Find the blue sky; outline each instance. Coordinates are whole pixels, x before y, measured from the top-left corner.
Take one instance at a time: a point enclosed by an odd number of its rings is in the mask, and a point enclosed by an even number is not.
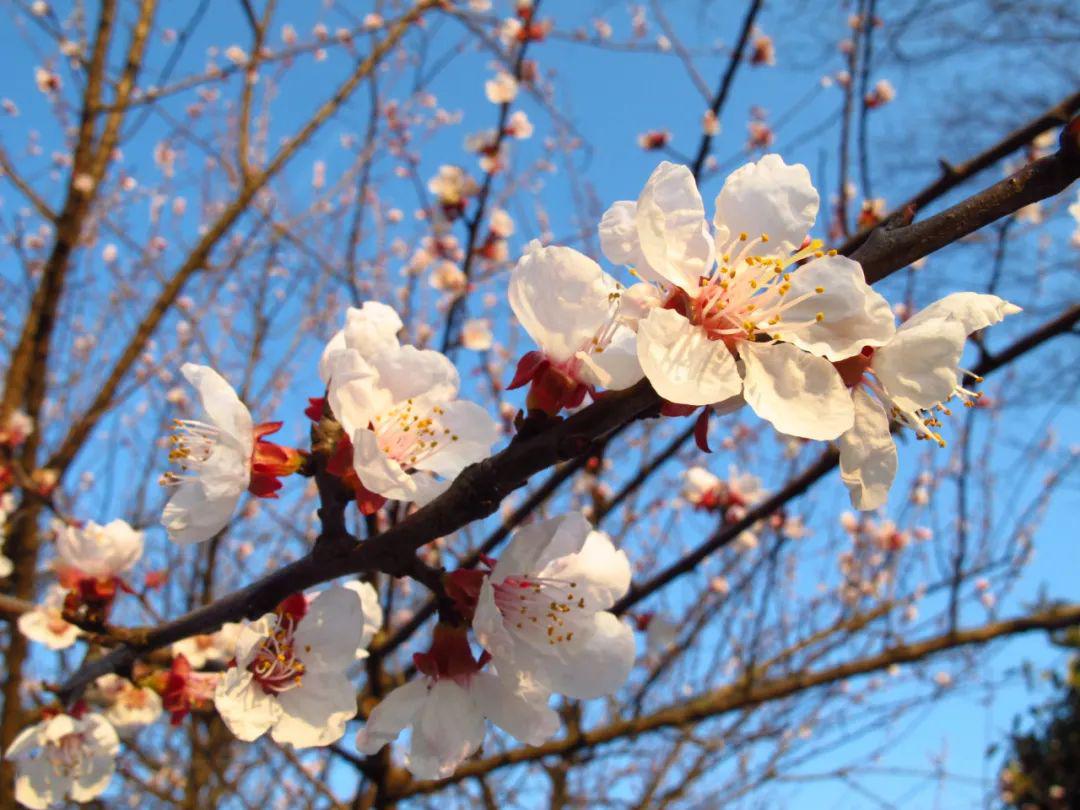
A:
[[[634,197],[659,158],[637,148],[636,135],[655,126],[673,130],[673,148],[690,156],[696,151],[704,103],[674,54],[632,54],[553,37],[534,52],[556,90],[555,108],[570,121],[587,146],[571,157],[575,171],[587,180],[598,213],[614,200]],[[729,169],[742,159],[750,107],[762,105],[778,128],[776,147],[789,162],[805,162],[825,198],[836,190],[835,124],[842,98],[836,88],[820,88],[821,73],[843,67],[834,47],[847,14],[828,3],[818,3],[821,12],[799,18],[778,2],[762,18],[762,28],[777,38],[777,67],[744,70],[726,106],[713,153]],[[936,176],[936,156],[966,157],[1065,92],[1059,80],[1037,70],[1015,80],[1022,104],[988,113],[1000,126],[979,128],[961,138],[938,123],[986,81],[999,55],[980,55],[884,68],[874,77],[890,79],[898,91],[896,102],[871,114],[874,191],[894,204]],[[888,745],[887,764],[904,769],[926,769],[932,755],[947,750],[949,771],[982,780],[926,784],[898,806],[978,807],[995,771],[982,755],[1033,697],[1015,681],[996,690],[990,706],[981,691],[963,688],[941,703]],[[478,175],[473,159],[460,148],[465,134],[493,124],[496,110],[483,96],[483,79],[490,75],[491,55],[469,51],[455,58],[430,87],[444,109],[462,111],[464,124],[442,130],[422,146],[421,178],[433,176],[441,163],[461,163]],[[1054,500],[1037,535],[1035,560],[1001,611],[1018,610],[1043,589],[1056,597],[1076,597],[1076,562],[1072,516],[1079,504],[1074,481]],[[45,102],[33,86],[33,69],[42,59],[18,25],[0,31],[10,71],[0,94],[14,99],[22,112],[18,118],[0,117],[0,139],[14,153],[32,130],[40,132],[45,155],[63,148]],[[1053,396],[1025,402],[1023,373],[1005,393],[1020,404],[1004,412],[995,463],[1007,472],[1034,429],[1051,420],[1064,447],[1078,439],[1075,401],[1058,402]],[[575,221],[566,165],[559,165],[511,203],[519,229],[510,246],[513,253],[539,232],[533,199],[540,201],[558,238],[595,225]],[[322,67],[305,61],[282,83],[269,134],[269,143],[292,131],[350,63],[335,51]],[[325,160],[330,178],[347,168],[349,157],[338,145],[341,133],[361,133],[368,109],[361,93],[291,165],[284,177],[293,204],[304,202],[314,160]],[[663,6],[688,46],[698,51],[733,39],[742,5],[678,0]],[[955,250],[932,259],[917,281],[922,301],[977,284],[985,271],[985,252]],[[216,3],[175,70],[181,76],[202,66],[208,46],[247,45],[238,4]],[[842,781],[798,782],[777,789],[785,803],[831,804],[839,808],[876,807],[875,801]],[[622,3],[550,0],[543,5],[565,31],[602,13],[615,25],[615,40],[626,41],[628,28]],[[1005,673],[1027,658],[1042,666],[1061,660],[1039,637],[1029,637],[994,649],[978,666]],[[1052,313],[1047,301],[1075,298],[1074,285],[1050,279],[1034,312],[990,335],[990,346],[1002,346]],[[152,115],[125,149],[124,164],[136,171],[152,172],[152,150],[168,124]],[[538,136],[516,147],[512,160],[523,167],[544,153],[544,137],[554,132],[549,114],[531,98],[521,103],[538,127]],[[319,19],[332,29],[348,21],[315,3],[283,2],[279,19],[291,21],[303,35]],[[816,491],[814,527],[823,536],[835,531],[834,506],[840,505],[838,481],[829,481]],[[382,161],[373,171],[383,193],[410,213],[416,202],[406,181],[394,178],[390,161]],[[983,507],[997,514],[1039,490],[1043,469],[1018,484],[1027,490],[998,491]],[[126,487],[115,486],[108,497],[89,497],[84,508],[105,519],[132,504]],[[863,787],[896,799],[915,783],[867,770],[858,781]],[[1034,237],[1018,239],[1009,267],[1021,276],[1044,258]],[[311,390],[286,396],[287,424],[283,436],[300,440],[307,429],[297,406]],[[313,335],[294,356],[308,365],[297,377],[312,389],[317,386],[313,364],[322,338]],[[190,213],[174,225],[176,237],[165,258],[178,257],[181,243],[196,237],[197,218]],[[433,50],[449,49],[462,35],[454,22],[439,22],[432,31]],[[871,742],[864,739],[805,767],[806,772],[826,771],[835,756],[855,755]],[[723,56],[703,56],[696,63],[706,83],[713,85],[724,63]],[[404,97],[409,77],[386,72],[379,77],[388,95]],[[187,4],[165,4],[161,24],[182,26]],[[107,476],[102,453],[87,453],[79,467]],[[1068,224],[1060,216],[1044,230],[1061,245],[1067,240]],[[899,274],[880,287],[892,299],[902,295],[907,281]],[[1022,279],[1002,290],[1024,303],[1034,298]],[[0,215],[8,218],[17,206],[15,193],[4,185]],[[4,276],[19,284],[14,256],[0,253]],[[459,355],[464,379],[471,381],[478,359],[466,352]],[[917,470],[923,447],[904,449],[905,470]],[[722,174],[702,186],[708,210],[722,180]],[[148,401],[154,414],[162,405],[151,392],[138,392],[130,402]],[[129,223],[135,236],[148,229],[139,207]],[[156,72],[167,53],[156,41],[150,59]],[[1057,358],[1076,349],[1063,341],[1044,354]],[[502,297],[502,280],[494,279],[479,291]],[[46,185],[47,168],[35,163],[29,177]],[[202,324],[215,343],[228,343],[216,325]],[[748,462],[749,470],[774,479],[771,455],[761,471]],[[726,470],[728,459],[719,453],[709,462],[716,471]],[[270,345],[280,360],[289,345],[284,339]],[[977,180],[981,185],[999,177],[996,168]],[[677,465],[668,465],[663,482],[674,480]],[[1035,378],[1038,358],[1022,366]],[[691,592],[683,589],[670,598],[675,605]],[[201,165],[192,157],[185,170],[197,173]],[[965,617],[973,622],[986,618],[979,610]],[[1003,66],[1018,55],[1009,52],[999,60]],[[501,302],[491,314],[505,315]],[[511,340],[502,326],[497,336]],[[100,284],[90,272],[87,284]]]

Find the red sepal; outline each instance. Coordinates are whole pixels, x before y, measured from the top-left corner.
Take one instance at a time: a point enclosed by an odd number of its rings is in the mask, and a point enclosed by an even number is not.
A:
[[[465,680],[480,670],[483,664],[474,658],[467,636],[467,627],[457,627],[441,622],[435,626],[432,646],[427,653],[416,653],[413,657],[414,663],[419,671],[434,679],[447,678],[455,680]]]
[[[308,398],[308,405],[303,412],[310,420],[317,423],[321,419],[324,408],[325,397],[316,397],[314,398]]]
[[[283,616],[287,616],[295,623],[299,622],[306,614],[308,607],[308,602],[302,593],[298,592],[285,598],[278,606],[275,612]]]
[[[511,390],[519,388],[532,381],[543,368],[550,365],[550,361],[541,351],[531,351],[522,356],[517,365],[514,376],[506,389]]]
[[[677,417],[687,416],[696,411],[699,406],[695,406],[669,402],[665,400],[661,406],[660,412],[662,416]]]
[[[709,417],[711,413],[711,407],[705,406],[696,421],[694,429],[694,434],[695,442],[700,450],[706,453],[710,453],[711,451],[708,445],[708,429]]]
[[[482,585],[487,572],[473,569],[458,569],[444,576],[444,583],[447,594],[452,601],[461,617],[471,623],[474,615]]]

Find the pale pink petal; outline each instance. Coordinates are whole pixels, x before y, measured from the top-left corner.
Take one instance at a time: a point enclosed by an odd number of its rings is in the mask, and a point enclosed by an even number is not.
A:
[[[718,246],[739,239],[741,233],[746,233],[749,239],[756,239],[765,233],[770,241],[755,248],[754,253],[774,253],[779,249],[789,252],[799,247],[815,221],[819,205],[819,196],[812,183],[809,171],[801,164],[788,165],[777,154],[770,154],[739,168],[728,177],[716,200],[715,228]]]
[[[782,434],[817,440],[832,440],[850,428],[854,420],[854,411],[850,395],[839,374],[829,361],[807,353],[789,344],[764,344],[742,343],[739,353],[745,365],[743,397],[758,416],[768,421]]]
[[[684,317],[673,310],[655,309],[639,324],[637,350],[641,367],[658,394],[670,402],[691,405],[703,405],[724,400],[740,393],[741,383],[735,362],[724,342],[710,340],[703,330],[693,325]]]
[[[654,170],[637,201],[635,217],[641,251],[651,268],[668,281],[695,295],[699,288],[699,278],[711,271],[714,257],[713,240],[706,222],[704,208],[695,179],[687,167],[664,161]]]
[[[839,443],[841,479],[848,489],[853,507],[864,511],[873,510],[885,504],[898,467],[897,451],[889,429],[889,419],[881,405],[860,387],[853,391],[855,418],[853,427],[840,436]]]

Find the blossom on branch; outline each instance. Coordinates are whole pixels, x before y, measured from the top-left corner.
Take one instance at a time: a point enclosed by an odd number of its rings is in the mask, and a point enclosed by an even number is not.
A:
[[[854,425],[839,438],[841,477],[849,491],[853,507],[872,511],[885,503],[898,466],[897,452],[890,430],[891,419],[913,429],[919,438],[930,439],[944,447],[946,441],[933,429],[940,426],[937,413],[951,413],[945,403],[954,398],[969,407],[981,396],[961,385],[964,375],[979,379],[959,366],[967,335],[1001,321],[1005,316],[1021,311],[1014,305],[994,295],[965,292],[951,294],[926,307],[898,328],[893,339],[877,348],[867,347],[859,354],[836,364],[851,392],[855,412]]]
[[[229,729],[241,740],[252,741],[268,731],[277,743],[290,743],[296,748],[329,745],[342,737],[346,724],[356,713],[355,690],[345,673],[355,659],[365,631],[361,598],[355,591],[335,585],[317,595],[309,604],[301,593],[285,599],[274,612],[243,626],[238,639],[235,665],[230,667],[216,686],[214,705]]]
[[[88,617],[102,618],[115,597],[118,588],[127,588],[120,575],[128,572],[142,556],[144,542],[143,532],[135,530],[123,520],[118,519],[102,526],[90,520],[83,526],[64,525],[59,531],[57,539],[57,559],[56,568],[60,581],[69,591],[66,608],[73,611],[89,610]]]
[[[172,540],[181,543],[201,542],[210,539],[228,524],[243,493],[247,491],[258,497],[274,498],[282,485],[279,478],[296,472],[304,458],[299,451],[266,441],[263,437],[280,429],[282,423],[274,422],[255,425],[248,409],[225,380],[210,367],[186,363],[180,371],[198,393],[207,421],[175,420],[170,459],[179,464],[183,473],[166,472],[161,484],[177,488],[163,511],[162,522]]]
[[[636,356],[634,332],[619,320],[621,286],[589,258],[571,248],[561,247],[542,247],[534,240],[512,272],[508,292],[509,302],[518,321],[540,348],[523,356],[508,388],[513,389],[529,384],[528,406],[555,415],[561,408],[574,408],[581,404],[586,392],[602,388],[616,390],[630,387],[643,376]]]
[[[102,715],[75,710],[70,714],[53,714],[40,722],[23,730],[12,742],[3,755],[16,763],[15,798],[21,804],[34,810],[63,804],[66,796],[77,802],[87,802],[98,796],[106,789],[115,769],[115,759],[119,749],[119,741],[116,731]]]
[[[467,638],[467,628],[440,624],[436,626],[434,641],[429,652],[413,656],[420,676],[391,692],[372,711],[365,726],[356,736],[357,749],[366,754],[374,754],[411,726],[411,742],[406,764],[412,775],[421,780],[449,777],[462,762],[479,748],[486,734],[485,717],[522,743],[539,746],[558,730],[558,716],[547,706],[550,693],[524,674],[481,671],[487,660],[486,654],[478,660],[474,657]]]
[[[458,372],[451,361],[439,352],[399,345],[388,313],[379,305],[368,310],[352,310],[342,341],[345,347],[327,355],[329,378],[328,401],[352,446],[352,468],[364,491],[382,498],[424,504],[440,494],[466,465],[486,458],[499,435],[498,425],[479,404],[456,399],[460,384]]]
[[[548,690],[578,699],[590,699],[613,693],[625,683],[635,660],[636,647],[632,629],[607,610],[629,589],[631,570],[625,552],[615,549],[607,535],[594,531],[583,515],[575,512],[553,519],[536,522],[519,529],[489,575],[482,581],[472,625],[480,644],[491,654],[494,666],[501,673],[522,673]]]
[[[664,161],[653,173],[636,202],[618,202],[601,223],[602,244],[612,262],[629,262],[640,277],[659,286],[656,304],[638,324],[637,354],[643,369],[656,391],[669,402],[691,406],[710,405],[742,396],[750,407],[782,433],[812,439],[831,440],[851,426],[854,416],[843,382],[831,362],[857,354],[864,346],[880,346],[894,333],[893,315],[886,301],[866,284],[858,262],[821,250],[820,243],[806,238],[817,214],[819,199],[805,166],[785,164],[779,156],[768,155],[733,172],[717,197],[713,232],[709,228],[695,180],[687,168]]]
[[[41,604],[19,616],[17,623],[19,631],[30,640],[43,644],[53,650],[66,649],[74,644],[82,632],[78,627],[64,620],[62,616],[67,590],[63,585],[55,584],[49,588]]]

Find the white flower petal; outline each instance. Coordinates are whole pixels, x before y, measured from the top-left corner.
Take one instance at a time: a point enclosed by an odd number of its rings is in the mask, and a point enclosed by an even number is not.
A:
[[[958,367],[966,336],[963,326],[957,321],[950,319],[922,320],[913,326],[906,324],[899,329],[890,343],[876,350],[872,359],[872,369],[889,397],[906,409],[911,410],[930,408],[949,397],[957,383]]]
[[[369,755],[377,753],[383,746],[395,740],[402,730],[411,724],[428,697],[428,684],[426,678],[417,678],[393,690],[380,701],[371,712],[365,725],[356,735],[356,745],[358,750]]]
[[[724,342],[710,340],[704,331],[673,310],[653,309],[639,325],[637,348],[641,367],[658,394],[670,402],[689,405],[703,405],[724,400],[739,393],[741,384],[735,362]]]
[[[281,693],[276,697],[282,713],[271,730],[271,737],[278,743],[288,743],[297,749],[328,745],[340,739],[344,734],[347,722],[356,715],[356,692],[348,678],[341,672],[308,672],[303,673],[301,686]],[[351,593],[348,598],[357,601]]]
[[[751,240],[767,233],[769,242],[754,249],[754,253],[775,253],[778,246],[789,253],[799,247],[815,221],[819,205],[819,196],[812,183],[809,171],[801,164],[788,165],[777,154],[768,154],[739,168],[728,177],[716,200],[715,226],[718,246],[737,239],[745,232]]]
[[[958,322],[964,330],[966,335],[1000,322],[1007,316],[1022,311],[1019,307],[995,295],[969,292],[958,292],[946,296],[927,306],[907,321],[901,328],[910,328],[929,320],[948,319]]]
[[[358,652],[365,652],[374,636],[383,625],[384,616],[378,593],[371,583],[358,581],[351,581],[344,584],[344,587],[354,592],[360,599],[362,605],[363,619],[363,630]]]
[[[216,427],[237,442],[246,454],[250,455],[254,445],[253,426],[252,418],[249,411],[226,380],[211,367],[186,362],[181,368],[181,372],[198,393],[203,410]]]
[[[460,383],[458,371],[454,365],[445,355],[433,350],[422,350],[410,345],[397,348],[388,348],[372,357],[370,361],[379,372],[379,385],[389,391],[394,402],[402,402],[411,398],[427,397],[434,400],[443,401],[456,397]]]
[[[83,763],[83,768],[74,779],[69,790],[69,795],[74,801],[83,803],[91,801],[105,791],[109,784],[115,771],[115,756],[107,755],[95,755],[86,758]]]
[[[348,435],[360,429],[365,429],[380,414],[390,409],[393,404],[392,395],[380,384],[378,371],[357,352],[352,350],[340,350],[329,359],[329,384],[327,396],[331,411]]]
[[[480,672],[473,677],[469,690],[480,712],[489,720],[523,744],[539,745],[547,741],[558,731],[560,724],[558,714],[548,706],[549,692],[541,687],[525,673]]]
[[[344,330],[344,342],[347,347],[357,351],[365,358],[371,358],[379,353],[398,346],[397,333],[404,327],[400,317],[392,307],[375,301],[367,301],[359,308],[349,308],[346,314],[346,326]]]
[[[636,334],[630,328],[620,325],[615,328],[610,344],[601,350],[588,353],[579,352],[578,356],[585,360],[581,372],[582,381],[607,390],[622,390],[630,387],[640,381],[644,375],[637,355]]]
[[[71,786],[71,779],[57,772],[48,760],[42,757],[19,763],[15,781],[15,798],[18,803],[32,810],[41,810],[61,802]]]
[[[628,678],[636,657],[636,643],[630,626],[606,611],[595,614],[595,627],[580,644],[576,639],[562,656],[544,656],[537,659],[537,680],[553,691],[576,699],[587,700],[611,694],[620,689]]]
[[[179,485],[163,510],[162,523],[167,530],[171,541],[183,544],[202,542],[209,539],[227,526],[231,519],[240,497],[240,492],[215,498],[209,496],[200,481],[186,481]]]
[[[415,465],[417,469],[426,470],[449,479],[456,477],[466,466],[488,457],[494,444],[500,436],[500,427],[484,408],[472,402],[456,399],[441,406],[441,413],[436,417],[439,424],[448,432],[437,437],[438,449],[419,459]]]
[[[305,681],[309,673],[322,672],[343,672],[355,659],[355,653],[361,644],[364,628],[363,605],[356,592],[343,586],[337,585],[328,588],[317,595],[308,606],[307,611],[299,623],[294,636],[296,653],[306,668]]]
[[[502,659],[512,657],[515,645],[514,639],[504,624],[503,615],[496,605],[494,591],[491,582],[491,577],[485,577],[482,583],[472,623],[473,631],[479,644],[496,658]]]
[[[525,253],[512,271],[508,289],[508,299],[516,317],[528,334],[547,356],[555,362],[564,362],[592,338],[609,321],[612,304],[608,297],[618,285],[592,260],[572,248],[553,246],[531,249]]]
[[[840,436],[839,443],[841,478],[848,490],[853,508],[865,511],[876,509],[885,504],[897,470],[898,462],[897,451],[889,429],[889,419],[882,406],[860,386],[853,391],[855,418],[853,427]]]
[[[624,200],[613,203],[604,214],[599,225],[599,234],[602,251],[607,259],[614,264],[631,267],[640,276],[649,282],[666,282],[665,278],[655,271],[650,265],[641,250],[636,223],[636,202]]]
[[[695,295],[700,286],[697,279],[711,271],[714,258],[714,245],[705,217],[704,207],[695,179],[687,167],[664,161],[654,170],[637,201],[635,219],[641,252],[652,269],[668,281]]]
[[[369,490],[390,499],[409,502],[413,500],[417,491],[417,486],[412,477],[406,473],[398,462],[388,457],[379,447],[377,438],[372,431],[360,429],[353,434],[353,462],[354,468],[362,484]]]
[[[581,550],[589,538],[592,528],[586,518],[579,512],[570,512],[555,518],[533,522],[518,529],[492,571],[491,579],[498,584],[508,576],[518,576],[536,574],[551,562],[566,555],[575,554]]]
[[[850,428],[854,420],[854,410],[850,395],[839,374],[829,361],[807,353],[789,344],[758,344],[745,342],[740,345],[741,357],[745,366],[743,395],[747,403],[759,417],[767,420],[782,434],[817,440],[832,440]]]
[[[324,386],[328,385],[331,378],[333,359],[336,354],[347,349],[345,338],[345,331],[342,329],[335,333],[322,352],[318,365],[318,371],[319,377]]]
[[[230,731],[240,740],[253,741],[270,729],[281,717],[282,711],[277,699],[265,693],[259,684],[254,681],[251,673],[232,666],[225,673],[216,686],[214,698],[215,707]]]
[[[412,732],[412,740],[407,766],[414,776],[421,779],[435,779],[449,777],[465,759],[478,749],[483,740],[485,732],[484,720],[470,694],[453,681],[439,680],[434,683],[427,699],[416,716]]]
[[[540,572],[539,577],[543,579],[552,578],[576,583],[575,594],[583,599],[588,608],[594,610],[606,610],[628,590],[631,578],[631,567],[625,552],[614,547],[607,534],[593,530],[579,552],[562,556],[547,564]]]
[[[861,266],[848,258],[837,255],[819,258],[793,271],[787,300],[794,300],[805,295],[809,297],[785,310],[778,328],[784,339],[813,354],[835,361],[856,355],[866,346],[881,346],[891,340],[896,330],[891,307],[885,299],[866,284]],[[785,329],[784,323],[809,322],[806,327]],[[818,312],[824,316],[820,323],[815,319]],[[824,289],[817,295],[816,289]]]

